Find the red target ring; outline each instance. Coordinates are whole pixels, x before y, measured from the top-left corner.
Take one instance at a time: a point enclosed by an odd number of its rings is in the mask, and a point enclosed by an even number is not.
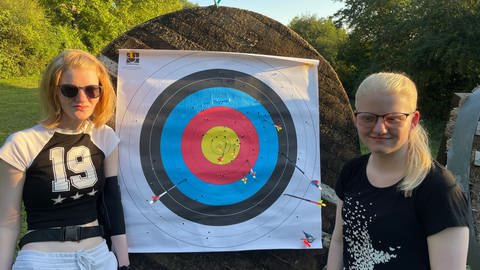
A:
[[[259,140],[255,127],[245,115],[239,111],[229,107],[217,106],[205,110],[194,116],[185,128],[182,137],[182,152],[184,159],[186,165],[193,174],[204,181],[213,184],[229,184],[239,180],[250,172],[258,157],[259,149]],[[202,150],[202,144],[211,144],[214,153],[217,150],[215,159],[219,162],[207,158],[204,150]],[[219,138],[214,142],[210,142],[211,138],[205,135],[214,128],[220,129]],[[234,142],[227,135],[236,138]],[[221,134],[222,128],[226,134]],[[224,163],[224,159],[231,159]]]

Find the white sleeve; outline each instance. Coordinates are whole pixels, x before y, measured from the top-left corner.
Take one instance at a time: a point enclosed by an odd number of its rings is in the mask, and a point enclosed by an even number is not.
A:
[[[29,164],[26,158],[26,150],[27,146],[25,142],[23,141],[23,137],[18,133],[13,133],[8,137],[3,145],[0,149],[0,158],[17,169],[21,171],[25,172]]]
[[[95,145],[100,148],[107,158],[118,145],[120,140],[119,139],[119,138],[115,132],[111,127],[104,125],[104,126],[97,128],[96,127],[92,133],[92,140]]]
[[[45,128],[38,125],[35,127],[15,132],[9,136],[3,145],[0,149],[0,158],[9,164],[23,172],[32,164],[33,160],[38,154],[49,139],[50,135]]]
[[[16,132],[10,135],[0,149],[0,158],[9,164],[21,171],[26,171],[45,145],[55,133],[39,124],[31,128]]]
[[[13,133],[7,139],[4,144],[0,149],[0,158],[9,164],[21,171],[26,171],[30,166],[36,157],[45,145],[50,139],[54,133],[51,130],[47,129],[40,125],[33,126],[34,127]]]

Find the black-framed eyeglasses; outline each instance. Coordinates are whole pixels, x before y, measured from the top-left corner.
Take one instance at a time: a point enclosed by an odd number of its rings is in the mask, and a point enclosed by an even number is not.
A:
[[[77,96],[79,91],[83,89],[87,97],[92,98],[97,98],[101,96],[102,92],[102,86],[100,85],[89,85],[82,87],[70,84],[62,84],[58,86],[58,87],[63,96],[70,98],[73,98]]]
[[[388,127],[395,128],[403,126],[407,117],[413,114],[415,112],[405,113],[397,112],[393,112],[381,115],[376,114],[368,112],[355,112],[354,114],[356,118],[357,123],[361,126],[371,128],[375,126],[380,116],[383,120],[384,124]]]

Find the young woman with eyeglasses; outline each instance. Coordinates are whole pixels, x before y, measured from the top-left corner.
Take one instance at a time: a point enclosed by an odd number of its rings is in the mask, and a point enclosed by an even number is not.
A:
[[[399,270],[412,269],[419,270],[426,269],[465,270],[468,245],[468,212],[466,198],[457,184],[454,177],[448,170],[432,159],[429,149],[427,134],[419,122],[420,115],[417,109],[417,91],[414,82],[403,74],[382,72],[370,75],[360,85],[356,93],[355,106],[355,124],[360,139],[370,152],[346,163],[340,174],[336,187],[336,192],[341,201],[337,206],[336,221],[328,256],[328,270],[343,269],[379,270],[377,269]]]
[[[46,69],[40,85],[40,96],[46,117],[41,123],[31,128],[17,132],[9,136],[0,150],[0,269],[117,269],[119,264],[124,269],[129,267],[129,261],[124,219],[117,177],[118,156],[117,149],[119,140],[114,131],[104,124],[113,116],[115,103],[115,93],[106,68],[91,54],[78,50],[67,50],[57,56]],[[22,199],[25,207],[28,231],[19,242],[20,249],[12,266],[20,224],[20,216]],[[112,254],[106,242],[106,234],[110,235]]]

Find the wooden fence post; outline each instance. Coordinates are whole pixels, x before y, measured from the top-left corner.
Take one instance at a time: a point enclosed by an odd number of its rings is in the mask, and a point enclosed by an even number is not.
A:
[[[472,210],[472,220],[470,228],[469,264],[472,269],[480,269],[480,260],[478,256],[480,252],[478,244],[480,241],[480,210],[480,163],[476,160],[480,159],[480,134],[479,130],[480,112],[480,88],[476,88],[472,94],[465,95],[461,98],[459,107],[455,111],[454,115],[456,116],[450,140],[447,143],[447,168],[452,171],[468,199],[469,206]]]

